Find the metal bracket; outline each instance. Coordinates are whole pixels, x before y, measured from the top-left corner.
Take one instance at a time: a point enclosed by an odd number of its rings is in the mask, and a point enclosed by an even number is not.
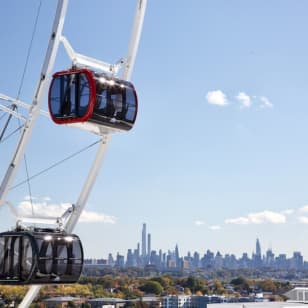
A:
[[[17,112],[12,109],[9,108],[1,104],[0,105],[0,110],[1,110],[21,120],[24,122],[26,122],[27,119],[23,116],[21,115]]]
[[[19,230],[29,230],[34,227],[32,226],[35,225],[39,224],[46,225],[54,225],[53,229],[57,230],[64,231],[65,227],[66,224],[72,214],[76,209],[75,205],[73,204],[60,216],[56,217],[46,216],[32,216],[24,217],[26,216],[20,217],[20,216],[13,204],[7,201],[6,203],[9,207],[12,213],[16,218],[17,219],[16,224],[16,229]]]
[[[20,107],[22,107],[28,110],[30,110],[32,106],[29,104],[23,101],[19,100],[17,100],[4,94],[0,93],[0,100],[3,100],[16,105]],[[1,109],[24,121],[27,119],[18,113],[11,110],[12,109],[7,110],[8,108],[0,104],[0,109]],[[46,117],[50,118],[49,114],[48,112],[44,110],[39,110],[40,114]],[[6,108],[6,110],[3,109]]]
[[[62,36],[61,35],[60,39],[68,55],[72,62],[73,67],[74,66],[81,67],[89,67],[102,71],[110,73],[113,75],[117,75],[117,74],[120,69],[126,62],[126,60],[122,58],[118,60],[115,64],[110,64],[97,59],[80,54],[74,51],[74,50],[66,37]]]

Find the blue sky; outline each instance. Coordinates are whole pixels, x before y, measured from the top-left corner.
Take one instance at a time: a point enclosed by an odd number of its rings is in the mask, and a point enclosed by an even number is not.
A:
[[[305,244],[308,226],[308,149],[306,139],[308,128],[307,60],[308,46],[306,38],[308,2],[303,0],[243,1],[202,0],[186,1],[149,0],[142,35],[132,80],[138,90],[139,112],[136,124],[131,132],[115,134],[111,141],[101,170],[88,202],[85,215],[74,231],[82,237],[87,257],[106,257],[108,252],[123,253],[141,240],[141,224],[146,222],[152,237],[152,249],[173,249],[178,243],[181,255],[196,250],[203,254],[208,249],[240,256],[244,251],[253,252],[257,236],[264,251],[271,247],[274,253],[287,253],[289,257],[295,251],[301,251],[308,260],[308,248]],[[63,33],[69,40],[76,51],[112,63],[126,56],[136,1],[72,0],[69,5]],[[13,97],[17,95],[39,0],[22,1],[0,1],[0,42],[0,92]],[[33,205],[37,213],[47,209],[50,213],[76,201],[95,153],[95,147],[58,168],[54,169],[31,182]],[[30,174],[34,174],[78,150],[96,141],[98,137],[87,132],[55,125],[48,118],[40,117],[26,153]],[[45,1],[42,5],[20,99],[31,103],[45,53],[57,1]],[[0,145],[0,177],[4,174],[19,136],[15,135]],[[11,190],[8,199],[21,211],[26,211],[29,203],[27,185]],[[6,207],[2,207],[0,217],[1,229],[5,230],[14,225],[14,219]],[[70,67],[70,62],[61,46],[56,61],[54,71]],[[25,179],[25,168],[22,163],[15,183]],[[18,126],[15,119],[11,124],[10,131]],[[42,109],[47,110],[46,97]]]

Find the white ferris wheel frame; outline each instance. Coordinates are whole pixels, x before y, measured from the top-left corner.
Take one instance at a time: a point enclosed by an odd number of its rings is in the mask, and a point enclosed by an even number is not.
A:
[[[147,0],[137,0],[137,4],[127,57],[119,60],[116,64],[109,64],[93,58],[76,53],[62,33],[69,0],[58,0],[57,6],[49,42],[36,91],[31,105],[21,101],[0,93],[0,99],[4,100],[25,108],[29,109],[28,117],[26,118],[0,104],[0,109],[10,114],[23,120],[24,124],[22,132],[14,154],[3,179],[0,188],[0,207],[6,204],[10,204],[7,200],[7,196],[10,188],[15,178],[17,170],[24,155],[27,145],[30,140],[31,136],[37,117],[41,114],[46,115],[46,112],[41,111],[42,100],[48,85],[49,80],[55,61],[59,45],[62,42],[68,54],[72,61],[73,65],[87,66],[96,69],[107,71],[116,76],[121,66],[123,70],[121,78],[125,80],[130,80],[136,57],[140,39],[147,2]],[[97,153],[76,203],[70,210],[63,214],[64,220],[64,224],[63,228],[66,232],[71,233],[78,222],[80,216],[85,206],[92,188],[95,182],[107,148],[108,144],[111,139],[111,132],[106,131],[100,134],[102,136]],[[21,308],[28,308],[39,292],[41,285],[32,285],[19,306]]]

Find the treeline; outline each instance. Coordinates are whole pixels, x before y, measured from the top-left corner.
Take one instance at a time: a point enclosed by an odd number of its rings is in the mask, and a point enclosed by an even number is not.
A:
[[[241,276],[226,282],[217,279],[211,280],[207,280],[203,278],[191,277],[172,277],[167,275],[148,278],[126,277],[122,276],[118,277],[113,277],[109,275],[101,277],[94,277],[82,276],[78,284],[47,286],[41,288],[37,303],[45,298],[57,296],[72,296],[88,298],[115,297],[117,298],[130,299],[140,298],[148,294],[159,296],[170,294],[185,294],[189,295],[193,294],[200,295],[226,295],[235,297],[246,296],[253,292],[259,291],[268,292],[272,292],[272,300],[284,300],[283,293],[292,288],[289,282],[282,282],[270,279],[248,279]],[[0,296],[7,302],[13,301],[20,302],[29,288],[22,286],[0,286]]]
[[[304,278],[308,276],[308,271],[301,271],[293,269],[288,271],[271,268],[256,268],[252,269],[248,268],[242,269],[217,269],[210,267],[196,269],[188,273],[182,270],[175,271],[173,270],[169,272],[166,269],[162,272],[156,270],[151,267],[139,268],[134,267],[126,268],[110,267],[104,268],[97,266],[90,266],[88,267],[84,267],[83,272],[83,276],[95,276],[100,277],[106,275],[136,277],[146,277],[156,275],[169,275],[175,277],[181,277],[189,275],[196,277],[202,277],[208,280],[218,279],[224,281],[229,281],[235,277],[242,276],[249,279],[267,279],[267,278],[279,280],[285,280],[289,281]]]

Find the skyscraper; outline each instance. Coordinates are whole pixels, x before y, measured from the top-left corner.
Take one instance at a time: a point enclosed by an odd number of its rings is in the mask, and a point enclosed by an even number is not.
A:
[[[256,240],[256,251],[254,257],[253,255],[254,265],[256,267],[261,267],[262,265],[262,261],[261,248],[260,243],[258,237]]]
[[[142,230],[142,257],[145,261],[146,255],[146,247],[147,249],[146,244],[146,225],[144,222]]]
[[[261,257],[261,248],[260,243],[258,238],[257,237],[256,244],[256,256]]]
[[[148,233],[148,241],[147,246],[148,250],[147,248],[147,253],[148,259],[150,257],[151,253],[151,235],[152,234]]]
[[[176,243],[175,252],[175,256],[176,268],[180,268],[180,262],[179,251],[178,246]]]

